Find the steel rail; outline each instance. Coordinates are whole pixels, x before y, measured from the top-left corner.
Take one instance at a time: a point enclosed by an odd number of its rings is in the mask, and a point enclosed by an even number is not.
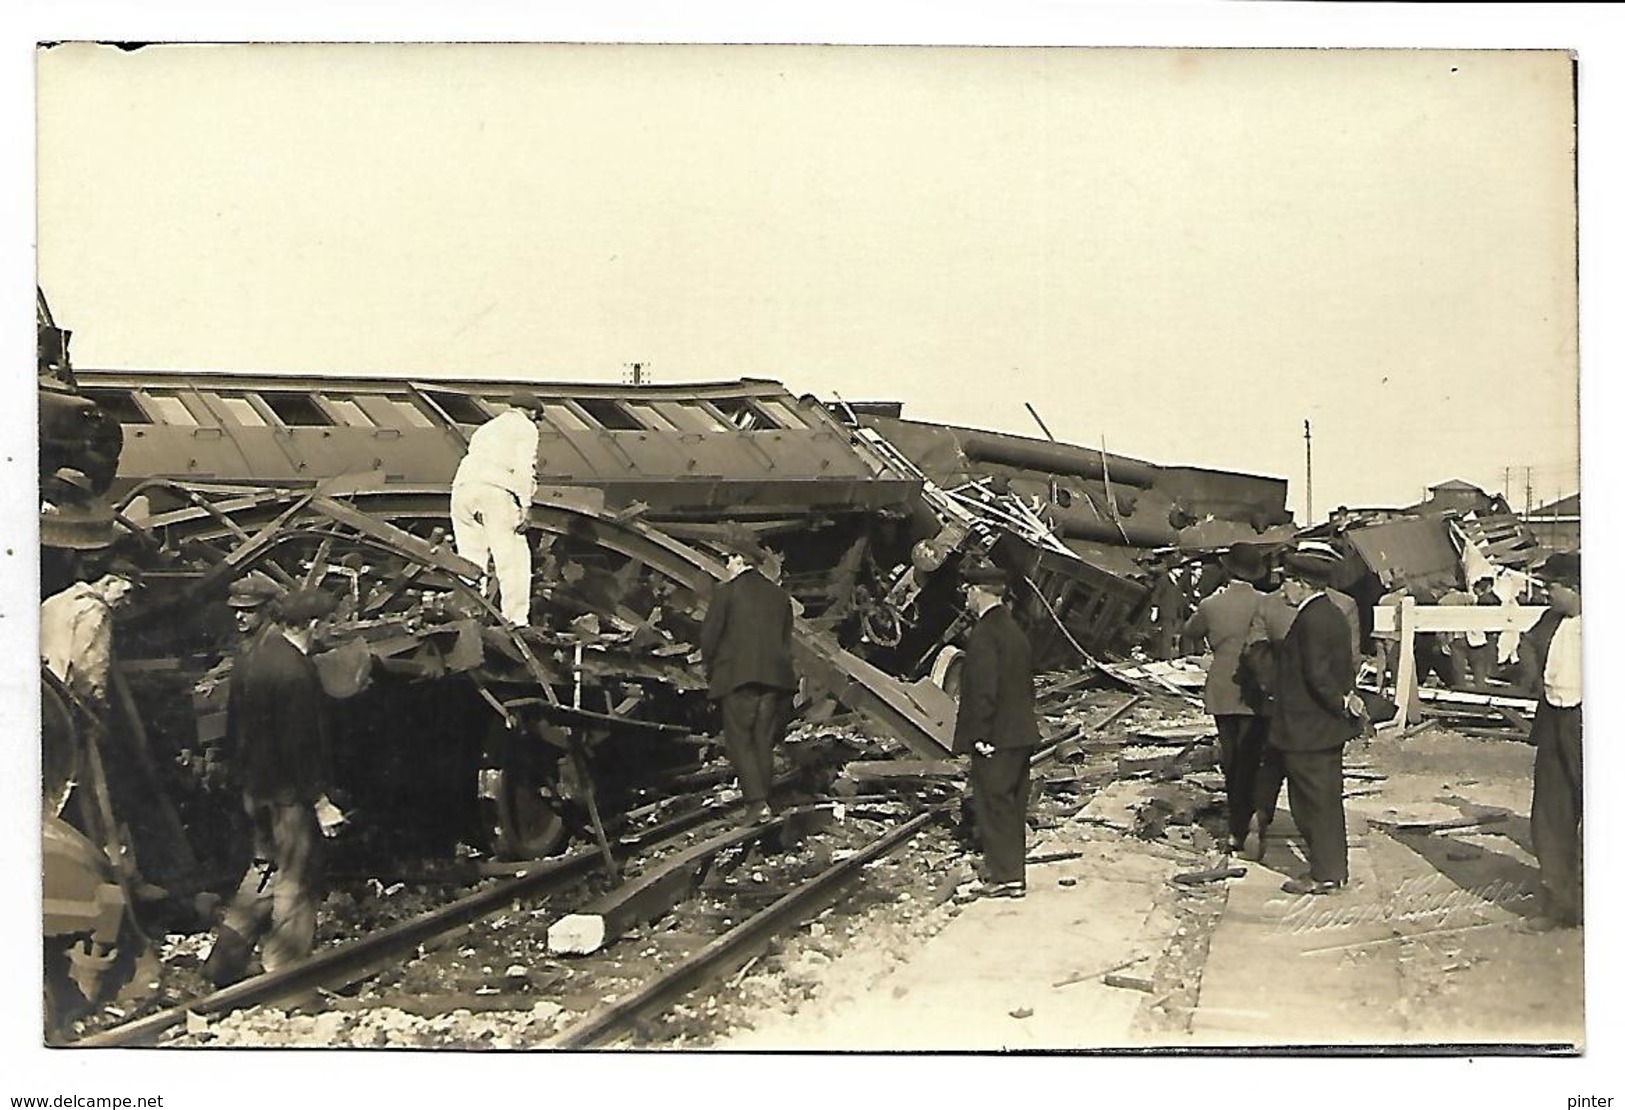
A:
[[[545,1042],[543,1048],[582,1048],[596,1046],[625,1032],[635,1020],[653,1011],[663,1010],[699,987],[740,966],[774,934],[802,920],[808,912],[825,904],[828,898],[869,863],[887,855],[922,831],[950,803],[938,803],[861,851],[835,865],[707,944],[704,948],[626,998],[615,1001]]]
[[[261,1005],[309,993],[313,989],[355,982],[387,967],[426,942],[492,914],[522,898],[548,893],[602,866],[603,856],[595,845],[540,864],[522,876],[466,896],[440,908],[347,943],[320,950],[298,964],[256,976],[216,992],[65,1044],[76,1048],[126,1047],[151,1044],[162,1032],[185,1023],[188,1015],[219,1015],[250,1006]],[[705,807],[618,842],[621,851],[650,849],[715,818],[719,807]],[[771,823],[760,827],[763,832],[774,827]]]

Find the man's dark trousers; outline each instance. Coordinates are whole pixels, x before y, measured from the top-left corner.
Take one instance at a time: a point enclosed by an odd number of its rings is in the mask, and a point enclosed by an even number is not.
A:
[[[1266,739],[1264,743],[1254,784],[1253,809],[1258,817],[1261,831],[1265,831],[1275,818],[1281,787],[1286,780],[1284,753],[1267,740],[1268,724],[1265,728]]]
[[[1258,775],[1270,724],[1268,717],[1243,714],[1218,714],[1214,718],[1217,729],[1220,757],[1225,779],[1229,828],[1231,836],[1238,841],[1246,836],[1250,817],[1254,814]]]
[[[789,699],[788,692],[760,684],[747,683],[721,696],[724,741],[739,778],[741,792],[747,805],[767,803],[772,785],[772,750],[786,721],[785,704]]]
[[[1324,750],[1282,752],[1286,775],[1289,803],[1295,822],[1308,850],[1311,877],[1314,881],[1345,883],[1348,878],[1347,846],[1344,809],[1342,803],[1343,781],[1343,749],[1338,747]]]
[[[1533,851],[1539,863],[1545,915],[1566,924],[1577,924],[1581,919],[1581,840],[1579,827],[1582,819],[1582,707],[1558,708],[1542,700],[1538,705],[1531,735],[1537,747],[1530,818]]]
[[[992,883],[1023,883],[1026,848],[1026,815],[1030,791],[1030,764],[1032,748],[998,748],[989,756],[972,754],[970,774],[974,805],[988,881]]]

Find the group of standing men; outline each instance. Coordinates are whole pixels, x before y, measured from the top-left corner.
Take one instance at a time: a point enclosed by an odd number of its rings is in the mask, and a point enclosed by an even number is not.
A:
[[[1283,583],[1272,592],[1260,588],[1270,576],[1263,548],[1238,543],[1220,558],[1229,581],[1200,604],[1183,629],[1187,645],[1205,640],[1214,652],[1204,689],[1204,706],[1215,717],[1225,781],[1231,850],[1261,860],[1283,779],[1293,816],[1306,845],[1310,872],[1282,884],[1288,893],[1316,895],[1337,892],[1348,883],[1348,852],[1343,797],[1343,748],[1364,728],[1365,706],[1354,685],[1360,657],[1357,613],[1352,599],[1329,586],[1340,556],[1329,544],[1307,540],[1282,554]],[[1533,932],[1577,925],[1581,919],[1581,839],[1582,803],[1579,554],[1559,553],[1541,564],[1551,606],[1523,640],[1537,680],[1537,708],[1531,736],[1536,752],[1530,822],[1533,848],[1541,870],[1541,913],[1524,924]]]
[[[1309,540],[1282,554],[1283,583],[1271,592],[1260,588],[1270,576],[1263,548],[1237,543],[1221,559],[1230,580],[1200,604],[1183,631],[1188,645],[1204,639],[1214,648],[1203,699],[1218,728],[1232,850],[1261,860],[1283,779],[1291,809],[1309,856],[1309,874],[1287,880],[1282,889],[1295,894],[1326,894],[1343,888],[1348,880],[1347,841],[1342,796],[1342,750],[1361,730],[1364,705],[1354,690],[1358,654],[1358,619],[1353,600],[1329,588],[1340,555],[1327,544]]]

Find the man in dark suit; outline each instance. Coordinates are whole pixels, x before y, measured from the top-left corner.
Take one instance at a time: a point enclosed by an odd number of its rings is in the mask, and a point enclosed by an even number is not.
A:
[[[727,577],[714,590],[702,625],[700,647],[707,673],[709,697],[721,705],[725,743],[746,804],[745,821],[756,822],[767,818],[772,779],[772,751],[787,725],[789,703],[796,684],[791,648],[794,617],[790,596],[760,571],[768,553],[756,544],[744,544],[727,558]]]
[[[1522,924],[1522,931],[1535,932],[1577,927],[1582,919],[1582,825],[1583,815],[1580,554],[1560,553],[1550,556],[1537,570],[1547,585],[1551,605],[1524,637],[1520,654],[1532,662],[1538,699],[1531,737],[1536,747],[1530,828],[1541,879],[1541,913]]]
[[[954,734],[954,755],[970,755],[970,782],[985,864],[985,878],[966,889],[965,897],[1022,897],[1025,893],[1025,820],[1030,788],[1030,759],[1040,739],[1036,718],[1030,645],[1007,605],[1001,604],[1009,584],[1005,573],[996,567],[978,566],[962,572],[961,579],[967,602],[977,619],[969,637],[961,665],[959,702]]]
[[[331,770],[326,700],[310,653],[313,624],[332,610],[331,598],[311,588],[288,595],[265,575],[254,572],[234,584],[229,601],[247,641],[232,663],[227,708],[227,738],[253,832],[253,860],[226,909],[203,973],[220,987],[243,977],[253,950],[263,936],[262,965],[269,972],[296,962],[312,952],[318,907],[323,897],[322,839],[339,817],[326,795]]]
[[[1308,847],[1310,875],[1286,881],[1281,889],[1294,894],[1331,894],[1345,887],[1348,879],[1346,822],[1343,805],[1342,762],[1344,744],[1359,733],[1354,694],[1355,669],[1348,621],[1324,592],[1335,564],[1316,552],[1288,552],[1282,560],[1289,580],[1287,598],[1299,597],[1291,624],[1275,653],[1274,706],[1269,742],[1281,752],[1293,818]]]

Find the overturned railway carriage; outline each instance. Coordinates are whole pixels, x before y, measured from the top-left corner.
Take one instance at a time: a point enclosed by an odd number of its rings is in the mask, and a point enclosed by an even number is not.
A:
[[[767,380],[674,387],[79,370],[76,390],[123,443],[104,480],[124,533],[118,545],[144,568],[147,591],[120,619],[118,696],[106,751],[109,806],[128,827],[143,878],[178,896],[220,887],[241,873],[246,842],[222,741],[233,629],[224,598],[230,581],[255,570],[289,586],[320,584],[338,606],[318,630],[315,659],[334,706],[336,785],[355,822],[336,846],[335,870],[452,851],[465,842],[518,859],[548,854],[570,836],[597,837],[619,816],[695,790],[715,775],[716,723],[696,665],[699,626],[725,550],[748,533],[778,553],[784,583],[799,603],[796,637],[800,711],[812,718],[844,705],[923,759],[946,756],[953,715],[953,642],[968,625],[954,585],[963,558],[988,555],[1033,583],[1023,614],[1051,661],[1122,648],[1146,589],[1100,561],[1084,562],[1045,527],[1007,529],[987,491],[947,493],[922,466],[881,437]],[[533,554],[532,628],[513,629],[478,591],[480,569],[456,556],[449,538],[449,488],[470,436],[520,389],[541,397],[536,497],[526,523]]]
[[[920,483],[887,468],[821,407],[763,381],[685,388],[532,387],[545,401],[537,465],[542,487],[530,512],[536,628],[518,636],[469,587],[479,572],[455,557],[446,538],[449,485],[472,429],[499,411],[517,383],[305,379],[83,372],[84,393],[121,422],[126,443],[113,489],[153,588],[121,627],[121,655],[160,767],[185,766],[197,782],[181,792],[172,828],[204,829],[233,810],[205,787],[217,777],[230,623],[221,601],[228,580],[257,568],[287,584],[320,582],[341,602],[318,659],[340,715],[339,773],[360,813],[385,816],[391,842],[442,848],[485,832],[509,855],[539,855],[584,826],[589,801],[623,811],[694,769],[711,722],[692,654],[710,585],[721,571],[715,554],[746,528],[782,552],[785,579],[805,609],[797,649],[809,708],[835,699],[870,714],[919,754],[940,755],[953,703],[925,681],[897,681],[846,649],[862,640],[878,570],[908,559]]]

